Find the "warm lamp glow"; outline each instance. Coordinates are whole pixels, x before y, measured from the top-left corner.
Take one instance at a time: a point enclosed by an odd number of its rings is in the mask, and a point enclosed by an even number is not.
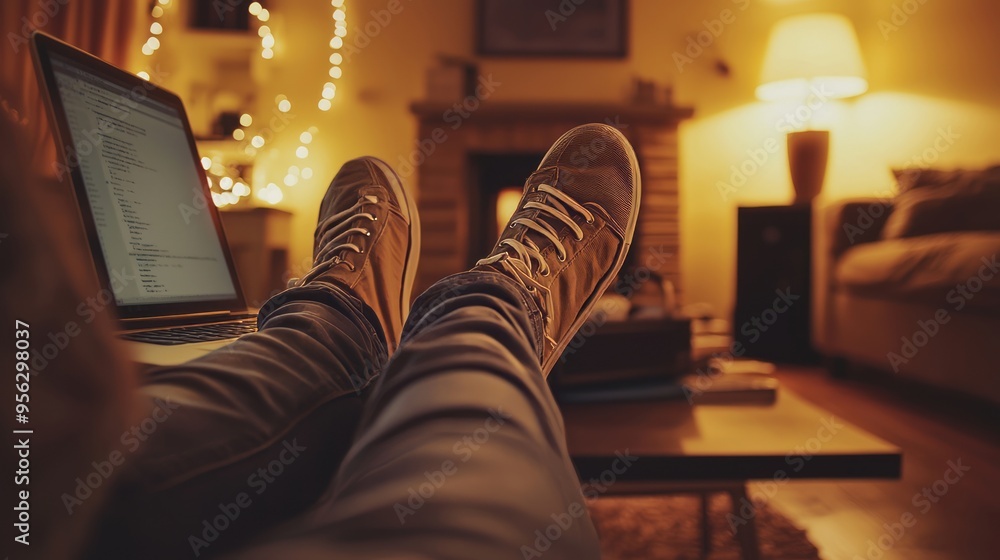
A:
[[[779,21],[772,30],[756,96],[765,101],[805,99],[814,87],[828,98],[843,98],[859,95],[868,90],[865,68],[856,34],[850,21],[844,16],[826,13],[795,16]]]

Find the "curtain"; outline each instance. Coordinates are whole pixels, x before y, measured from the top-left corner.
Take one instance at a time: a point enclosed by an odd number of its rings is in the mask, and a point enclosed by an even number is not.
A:
[[[19,124],[18,141],[26,143],[34,159],[31,163],[35,169],[46,174],[50,173],[56,153],[30,55],[29,40],[31,32],[36,29],[59,38],[118,66],[124,66],[127,61],[136,19],[144,4],[141,0],[3,0],[0,10],[0,24],[4,45],[0,49],[0,102],[3,110]],[[5,144],[14,139],[3,139]]]

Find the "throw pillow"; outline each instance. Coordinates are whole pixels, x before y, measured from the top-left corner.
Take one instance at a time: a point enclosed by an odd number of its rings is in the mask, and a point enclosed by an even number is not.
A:
[[[893,170],[900,190],[893,203],[893,209],[881,233],[884,240],[956,231],[1000,231],[1000,165],[982,170],[957,170],[917,169]]]

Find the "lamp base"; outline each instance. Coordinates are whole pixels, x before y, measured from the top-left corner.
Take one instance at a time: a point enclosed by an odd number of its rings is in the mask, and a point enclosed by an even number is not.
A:
[[[830,131],[807,130],[788,133],[787,138],[788,157],[790,174],[795,193],[794,205],[808,205],[821,193],[826,172],[828,160]]]

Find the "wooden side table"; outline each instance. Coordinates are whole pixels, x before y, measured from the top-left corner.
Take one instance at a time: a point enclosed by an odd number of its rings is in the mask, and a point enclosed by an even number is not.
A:
[[[272,294],[285,288],[285,277],[289,269],[289,247],[291,232],[290,225],[292,214],[283,210],[262,207],[258,208],[227,210],[220,213],[227,238],[232,252],[240,282],[248,304],[252,308],[259,308]]]
[[[812,209],[810,205],[782,206],[740,207],[738,211],[737,268],[736,300],[732,327],[734,339],[744,347],[743,357],[786,363],[815,363],[819,357],[811,345],[811,239]]]

